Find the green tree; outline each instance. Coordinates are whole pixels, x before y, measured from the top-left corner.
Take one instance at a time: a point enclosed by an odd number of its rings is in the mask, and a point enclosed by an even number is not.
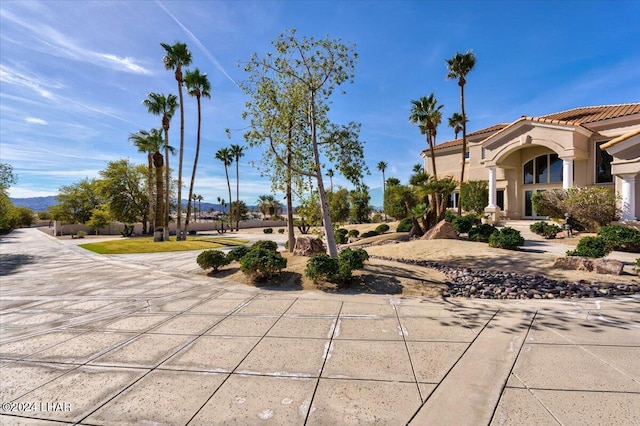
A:
[[[349,218],[351,205],[350,202],[350,196],[349,191],[345,188],[339,187],[337,191],[328,193],[327,197],[329,205],[329,211],[332,222],[337,223],[346,222]]]
[[[5,232],[13,228],[13,222],[12,220],[14,207],[9,197],[8,192],[9,187],[17,182],[17,178],[13,171],[13,167],[7,163],[0,163],[0,232]]]
[[[455,139],[458,139],[458,134],[462,131],[464,119],[460,113],[454,112],[448,120],[448,126],[454,129]]]
[[[230,204],[230,211],[232,217],[237,218],[237,221],[246,219],[248,213],[248,209],[245,202],[241,200],[237,200]]]
[[[180,135],[179,158],[177,189],[177,200],[176,239],[180,240],[182,236],[182,225],[181,221],[182,211],[182,177],[184,146],[184,106],[182,89],[184,81],[182,67],[186,67],[190,65],[192,61],[191,53],[185,43],[180,42],[176,42],[172,45],[161,43],[165,51],[165,55],[163,58],[163,62],[167,70],[173,70],[178,87],[180,114]]]
[[[385,214],[397,220],[403,219],[407,217],[407,211],[404,203],[397,199],[394,194],[394,187],[400,185],[400,180],[396,178],[392,177],[386,180],[385,190],[384,197],[383,206]]]
[[[244,148],[236,144],[232,144],[230,147],[230,152],[234,159],[236,164],[236,200],[239,200],[239,159],[244,156]],[[236,225],[236,231],[240,230],[239,229],[239,225],[240,217],[235,215]]]
[[[369,205],[370,199],[367,185],[361,185],[359,188],[350,192],[350,209],[349,216],[351,223],[370,223],[370,215],[372,211],[372,207]]]
[[[110,224],[112,220],[109,213],[109,207],[105,205],[102,205],[92,210],[92,214],[90,220],[85,224],[94,229],[95,235],[98,235],[100,228],[104,228]]]
[[[231,189],[229,177],[228,168],[233,162],[233,158],[230,148],[221,148],[215,153],[215,158],[223,162],[225,170],[226,179],[228,188],[229,202],[230,207],[233,203],[231,195]],[[233,224],[233,216],[230,208],[229,213],[229,227],[231,228]]]
[[[146,167],[143,165],[135,165],[125,158],[108,163],[106,168],[99,172],[100,178],[97,183],[97,185],[100,195],[109,211],[109,216],[114,220],[127,224],[132,224],[138,222],[143,222],[148,211],[149,197],[145,181]]]
[[[282,205],[273,195],[269,194],[260,195],[257,202],[258,206],[258,209],[263,215],[266,219],[267,215],[268,215],[270,219],[273,219],[273,216],[281,213],[282,209]]]
[[[158,129],[151,129],[150,131],[140,130],[134,134],[130,134],[129,139],[139,151],[147,154],[148,170],[147,182],[148,198],[149,202],[148,207],[149,210],[147,218],[149,221],[149,232],[152,228],[152,223],[163,216],[156,217],[154,209],[157,210],[157,206],[153,199],[154,187],[153,182],[155,162],[155,154],[162,148],[162,138]],[[159,191],[161,197],[162,177],[160,174],[160,187],[157,186],[158,178],[156,168],[156,195]],[[143,233],[148,233],[146,219],[143,223]],[[162,206],[162,198],[159,198],[160,202],[160,206]]]
[[[162,117],[162,128],[164,132],[164,144],[163,146],[165,155],[164,178],[164,189],[165,189],[163,228],[164,231],[163,240],[169,241],[169,217],[171,209],[170,199],[171,187],[170,153],[174,154],[175,150],[169,143],[169,136],[170,122],[178,106],[176,95],[171,94],[167,95],[156,93],[150,93],[143,103],[147,108],[149,113]]]
[[[274,89],[269,91],[253,90],[251,94],[255,105],[267,106],[272,104],[264,102],[265,97],[270,97],[274,93],[279,94],[286,93],[285,87],[297,87],[299,97],[305,101],[295,104],[300,106],[298,114],[306,113],[313,163],[312,170],[296,170],[304,176],[314,176],[317,182],[318,194],[329,254],[333,257],[337,257],[337,247],[332,227],[322,173],[321,160],[321,149],[331,162],[338,161],[337,168],[347,179],[357,182],[362,178],[362,174],[366,167],[362,158],[362,145],[358,138],[359,126],[353,123],[346,126],[332,126],[327,116],[327,102],[336,87],[348,81],[352,80],[357,56],[352,47],[344,44],[339,40],[306,38],[297,38],[294,30],[282,33],[273,43],[276,53],[268,53],[262,60],[254,54],[246,69],[251,73],[254,81],[264,82],[259,87],[268,86]],[[287,163],[281,158],[281,163]]]
[[[457,79],[460,90],[460,98],[462,122],[462,150],[461,167],[460,184],[464,183],[464,176],[466,160],[467,144],[466,124],[468,120],[465,109],[464,87],[466,83],[466,76],[471,72],[475,65],[476,61],[475,54],[470,50],[463,54],[458,52],[450,59],[446,60],[448,67],[447,79]],[[462,209],[462,205],[458,204],[458,215],[461,215]]]
[[[329,177],[330,181],[330,192],[333,192],[333,184],[334,170],[332,169],[328,169],[327,172],[327,176]]]
[[[187,71],[184,80],[189,95],[195,97],[197,102],[197,112],[198,116],[196,148],[190,184],[185,225],[182,237],[183,241],[187,239],[187,234],[191,209],[191,201],[193,198],[193,192],[199,156],[201,136],[201,98],[210,98],[210,83],[206,74],[201,74],[197,67],[193,72]]]
[[[85,223],[90,220],[93,210],[102,204],[104,201],[100,195],[98,180],[86,178],[78,182],[70,185],[62,186],[59,190],[57,197],[58,203],[52,211],[55,220],[65,221],[75,223]]]
[[[383,201],[385,197],[386,187],[385,171],[388,166],[387,162],[381,161],[377,163],[377,169],[382,173],[383,183]],[[385,220],[387,219],[386,215],[386,211],[385,214]],[[384,205],[383,208],[384,210]]]
[[[13,223],[13,227],[17,226],[22,227],[30,227],[34,222],[35,217],[35,213],[29,208],[21,206],[22,207],[16,207],[14,206],[11,213]]]
[[[460,202],[464,211],[472,211],[477,214],[481,214],[488,203],[488,181],[480,181],[470,180],[472,181],[465,182],[460,185]]]

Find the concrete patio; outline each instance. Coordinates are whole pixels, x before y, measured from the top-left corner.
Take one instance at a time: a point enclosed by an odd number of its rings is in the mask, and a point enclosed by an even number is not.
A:
[[[184,253],[169,267],[159,267],[157,259],[167,255],[124,256],[99,256],[33,229],[20,229],[0,238],[0,399],[2,406],[0,425],[101,424],[250,425],[266,423],[285,425],[387,424],[391,425],[640,425],[640,298],[551,301],[489,301],[365,295],[339,295],[316,292],[267,291],[193,273],[198,266],[187,261]]]

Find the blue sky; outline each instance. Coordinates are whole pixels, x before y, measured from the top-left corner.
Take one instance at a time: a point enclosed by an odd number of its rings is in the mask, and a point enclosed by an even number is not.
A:
[[[232,143],[243,144],[242,131],[235,132],[230,141],[223,130],[247,127],[241,116],[246,98],[234,83],[247,79],[240,63],[247,61],[251,54],[271,51],[271,42],[285,29],[296,28],[299,36],[331,37],[355,44],[359,57],[354,83],[345,85],[346,95],[334,94],[330,116],[336,123],[359,122],[371,173],[364,181],[377,193],[383,181],[375,165],[382,160],[389,164],[386,174],[406,181],[426,144],[424,138],[408,120],[410,101],[433,92],[443,107],[444,122],[438,130],[438,144],[454,138],[452,129],[446,126],[446,118],[459,110],[459,90],[455,81],[446,81],[446,61],[458,51],[474,50],[477,66],[467,78],[466,105],[470,132],[496,123],[513,121],[523,115],[541,115],[582,106],[636,102],[640,100],[640,1],[166,1],[92,2],[20,1],[2,0],[0,8],[0,161],[12,164],[20,181],[9,190],[12,197],[55,195],[60,186],[95,176],[110,161],[125,157],[142,164],[147,159],[128,142],[129,133],[160,126],[159,118],[149,115],[141,102],[149,92],[177,93],[173,73],[163,68],[161,42],[186,41],[193,55],[193,66],[208,74],[212,87],[212,98],[203,102],[202,147],[195,191],[211,203],[227,194],[223,165],[213,158],[216,151]],[[270,193],[270,182],[249,164],[261,158],[259,149],[250,149],[240,163],[241,198],[252,205],[260,194]],[[186,96],[185,176],[190,176],[195,144],[196,124],[196,101]],[[172,145],[179,141],[179,117],[175,115],[171,132]],[[333,183],[346,185],[346,181],[337,176]]]

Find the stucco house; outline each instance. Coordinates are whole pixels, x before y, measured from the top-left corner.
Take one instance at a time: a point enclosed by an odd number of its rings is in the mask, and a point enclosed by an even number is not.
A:
[[[539,219],[530,200],[535,192],[558,188],[600,186],[608,188],[620,195],[624,221],[640,220],[640,103],[627,104],[583,107],[537,117],[524,116],[511,123],[501,123],[467,134],[468,148],[466,159],[465,180],[484,180],[489,182],[489,203],[485,211],[496,219],[501,217],[511,219]],[[434,150],[438,176],[460,177],[462,139],[457,139],[437,145]],[[426,149],[421,153],[427,173],[432,174],[430,150]],[[450,197],[449,206],[456,208],[459,196],[457,192]]]

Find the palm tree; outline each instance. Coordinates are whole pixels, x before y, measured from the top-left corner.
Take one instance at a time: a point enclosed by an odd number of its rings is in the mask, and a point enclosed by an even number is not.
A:
[[[182,240],[186,240],[191,208],[191,200],[193,196],[193,191],[199,156],[201,133],[201,97],[210,98],[210,91],[211,87],[206,74],[201,74],[197,68],[192,72],[187,70],[184,81],[189,95],[196,98],[198,115],[197,134],[196,148],[190,184],[186,218],[184,231]]]
[[[161,43],[161,45],[165,50],[165,55],[163,60],[166,70],[173,70],[178,86],[180,113],[181,122],[180,133],[179,160],[178,172],[177,211],[177,220],[176,239],[180,240],[182,236],[181,233],[181,224],[182,206],[181,202],[182,192],[182,176],[184,145],[184,108],[182,88],[183,80],[182,66],[190,66],[192,60],[190,51],[185,43],[177,42],[172,45]]]
[[[147,108],[149,113],[162,116],[162,127],[164,131],[165,171],[165,180],[164,189],[165,187],[164,214],[163,223],[164,233],[163,237],[164,241],[169,241],[169,225],[170,203],[170,170],[169,153],[173,154],[175,150],[169,144],[169,136],[170,122],[178,106],[176,95],[171,94],[167,95],[156,93],[149,93],[148,97],[142,102]]]
[[[424,96],[417,100],[411,100],[412,106],[409,118],[411,123],[419,125],[421,134],[425,134],[430,151],[434,178],[437,179],[437,175],[434,148],[436,144],[437,127],[440,123],[442,118],[441,110],[445,105],[437,105],[438,102],[433,92],[427,97]]]
[[[215,153],[215,158],[223,162],[225,170],[226,177],[228,189],[229,201],[229,206],[233,205],[232,204],[231,190],[229,176],[228,171],[228,167],[233,163],[233,157],[230,148],[221,148]],[[231,208],[229,211],[229,223],[230,229],[232,226]]]
[[[273,205],[276,201],[274,196],[269,194],[264,195],[260,195],[257,202],[259,211],[264,217],[266,219],[267,214],[274,210]]]
[[[448,126],[454,129],[455,139],[458,139],[458,134],[462,131],[463,125],[463,118],[461,114],[456,112],[452,114],[452,115],[448,120]],[[468,118],[466,121],[469,122]]]
[[[202,220],[202,214],[201,203],[204,199],[202,195],[198,195],[196,199],[197,199],[198,203],[198,208],[200,220]]]
[[[334,175],[334,171],[332,169],[328,169],[327,171],[327,175],[330,179],[330,192],[333,192],[333,180],[332,180]]]
[[[380,161],[377,165],[377,169],[382,172],[383,182],[383,201],[385,197],[386,187],[385,171],[388,165],[385,161]],[[386,220],[386,214],[385,212],[385,222]]]
[[[470,50],[463,54],[456,52],[453,58],[446,60],[448,67],[447,79],[458,79],[458,83],[460,90],[461,114],[463,118],[462,123],[462,133],[463,137],[462,150],[462,164],[461,169],[460,186],[464,181],[464,173],[465,169],[467,145],[466,134],[466,127],[467,117],[465,112],[464,99],[464,87],[466,83],[466,77],[470,71],[474,68],[476,61],[475,54]],[[458,206],[458,215],[461,215],[461,203]]]
[[[146,233],[152,229],[152,224],[154,222],[153,179],[154,155],[160,148],[161,140],[159,141],[157,137],[159,133],[158,129],[153,129],[150,131],[140,130],[136,133],[130,134],[129,139],[138,149],[138,152],[143,152],[147,154],[148,166],[148,174],[147,178],[148,192],[148,198],[149,210],[148,215],[149,227],[147,228],[146,222],[143,222],[143,233]]]
[[[244,156],[244,148],[238,145],[232,144],[230,148],[230,152],[234,159],[236,163],[236,202],[239,202],[239,159]],[[236,233],[239,229],[240,213],[239,209],[236,209]]]

